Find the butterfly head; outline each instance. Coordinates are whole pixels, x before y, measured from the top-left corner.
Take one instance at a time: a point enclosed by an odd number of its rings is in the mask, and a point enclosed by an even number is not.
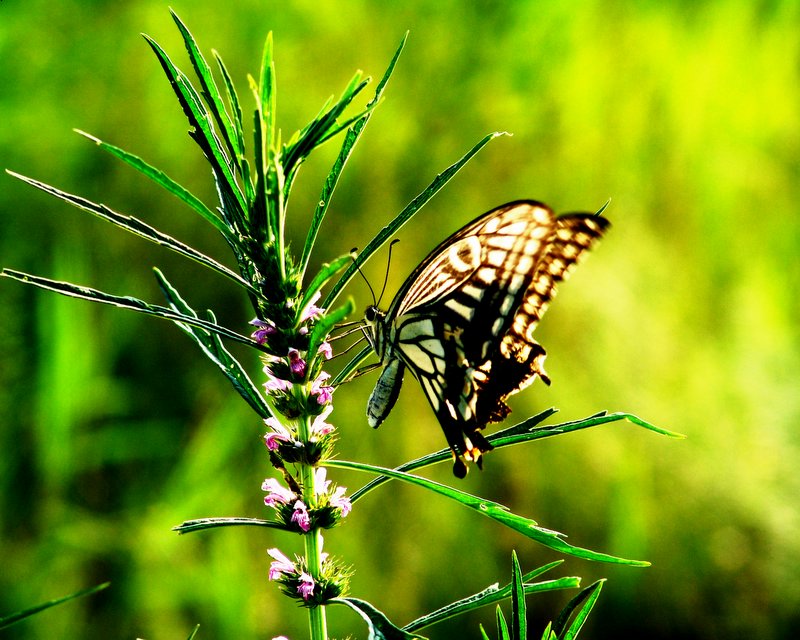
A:
[[[365,309],[364,318],[364,333],[370,345],[379,357],[382,357],[385,344],[384,336],[385,332],[384,328],[385,324],[386,313],[376,305],[371,305]]]

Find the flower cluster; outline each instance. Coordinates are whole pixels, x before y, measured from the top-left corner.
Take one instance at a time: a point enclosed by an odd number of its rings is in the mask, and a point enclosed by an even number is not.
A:
[[[332,452],[335,439],[335,427],[326,421],[332,409],[332,405],[328,404],[323,408],[322,412],[311,420],[306,441],[300,439],[296,423],[285,425],[275,418],[268,418],[264,421],[269,430],[264,435],[264,442],[268,450],[275,453],[286,463],[300,463],[314,465],[322,459],[329,457]]]
[[[297,600],[302,604],[309,607],[318,606],[343,594],[347,587],[350,575],[350,571],[340,566],[325,553],[321,553],[321,571],[319,577],[315,579],[309,572],[304,558],[295,557],[294,562],[276,548],[268,549],[268,553],[272,560],[269,571],[269,580],[277,582],[285,594]]]
[[[315,495],[304,499],[299,495],[273,478],[267,479],[262,483],[262,490],[268,492],[263,501],[266,505],[275,509],[277,519],[285,525],[288,529],[304,533],[317,528],[330,528],[351,512],[351,504],[344,487],[332,487],[332,481],[326,479],[326,468],[318,468],[315,472]]]
[[[331,358],[333,354],[330,343],[322,341],[313,357],[304,356],[304,350],[309,347],[309,333],[314,324],[323,314],[325,310],[315,305],[320,296],[318,292],[298,315],[296,325],[282,332],[272,321],[256,318],[249,323],[257,329],[250,334],[254,341],[266,348],[264,371],[267,381],[264,386],[276,409],[283,415],[293,419],[303,415],[318,416],[323,413],[332,400],[333,387],[326,384],[331,375],[321,370],[323,361]],[[298,393],[298,387],[304,388],[305,393]]]
[[[326,469],[315,465],[331,456],[336,435],[334,428],[327,420],[333,409],[333,386],[329,384],[330,375],[322,370],[323,363],[332,357],[332,348],[328,342],[322,342],[314,354],[310,352],[312,327],[324,314],[324,310],[317,306],[318,293],[294,317],[291,323],[259,319],[250,322],[256,328],[250,337],[264,348],[265,390],[276,412],[274,416],[264,419],[267,429],[263,439],[274,466],[283,472],[287,486],[274,478],[263,480],[264,504],[275,510],[275,519],[288,530],[301,534],[314,534],[306,539],[306,544],[321,544],[320,530],[333,527],[352,510],[344,487],[337,487],[326,477]],[[350,573],[347,569],[333,564],[320,548],[320,566],[310,566],[307,558],[290,559],[277,549],[268,550],[272,560],[268,578],[278,583],[283,592],[308,607],[316,607],[344,593]],[[285,467],[286,463],[299,465],[297,478],[290,475]],[[295,306],[291,304],[280,310],[286,312]]]

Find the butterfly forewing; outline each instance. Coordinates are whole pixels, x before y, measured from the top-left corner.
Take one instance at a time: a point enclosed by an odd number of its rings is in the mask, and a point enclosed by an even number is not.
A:
[[[537,374],[549,383],[543,368],[545,352],[532,335],[559,283],[609,224],[606,219],[588,214],[571,214],[557,218],[547,206],[533,201],[518,201],[488,212],[440,244],[414,271],[374,330],[386,347],[380,354],[386,367],[399,357],[419,380],[456,457],[456,475],[467,472],[461,458],[480,462],[481,453],[492,448],[479,432],[487,423],[503,419],[510,411],[504,399],[533,381]],[[374,407],[372,397],[369,408],[385,417],[391,407]]]

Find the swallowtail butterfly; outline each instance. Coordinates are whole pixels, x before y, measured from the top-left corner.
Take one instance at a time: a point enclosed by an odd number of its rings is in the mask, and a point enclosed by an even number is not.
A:
[[[610,223],[604,218],[583,212],[556,216],[548,206],[535,201],[514,201],[487,212],[448,238],[430,253],[405,282],[385,313],[376,306],[367,308],[365,333],[384,369],[369,399],[367,413],[369,424],[377,428],[392,410],[398,396],[406,367],[419,382],[440,423],[454,457],[454,475],[465,477],[469,461],[482,465],[482,454],[493,448],[480,432],[490,422],[499,422],[511,412],[505,398],[531,384],[537,375],[549,385],[544,369],[545,349],[533,339],[533,332],[556,291],[556,284],[565,279],[582,255],[599,239]]]

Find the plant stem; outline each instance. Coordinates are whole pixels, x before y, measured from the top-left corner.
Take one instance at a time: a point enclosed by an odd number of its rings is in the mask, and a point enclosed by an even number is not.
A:
[[[311,574],[315,579],[319,578],[321,562],[321,546],[322,539],[320,530],[317,529],[304,536],[306,558]],[[327,640],[327,629],[325,608],[321,606],[309,608],[310,639],[315,640]]]
[[[303,536],[304,542],[306,561],[309,572],[317,583],[321,573],[322,534],[320,529],[316,529]],[[325,607],[319,606],[309,608],[309,614],[310,636],[311,640],[327,640],[327,629]],[[300,471],[305,503],[311,504],[316,494],[315,477],[315,467],[308,465],[301,465]],[[305,442],[309,441],[311,417],[307,416],[302,416],[299,421],[298,435],[301,441]]]

